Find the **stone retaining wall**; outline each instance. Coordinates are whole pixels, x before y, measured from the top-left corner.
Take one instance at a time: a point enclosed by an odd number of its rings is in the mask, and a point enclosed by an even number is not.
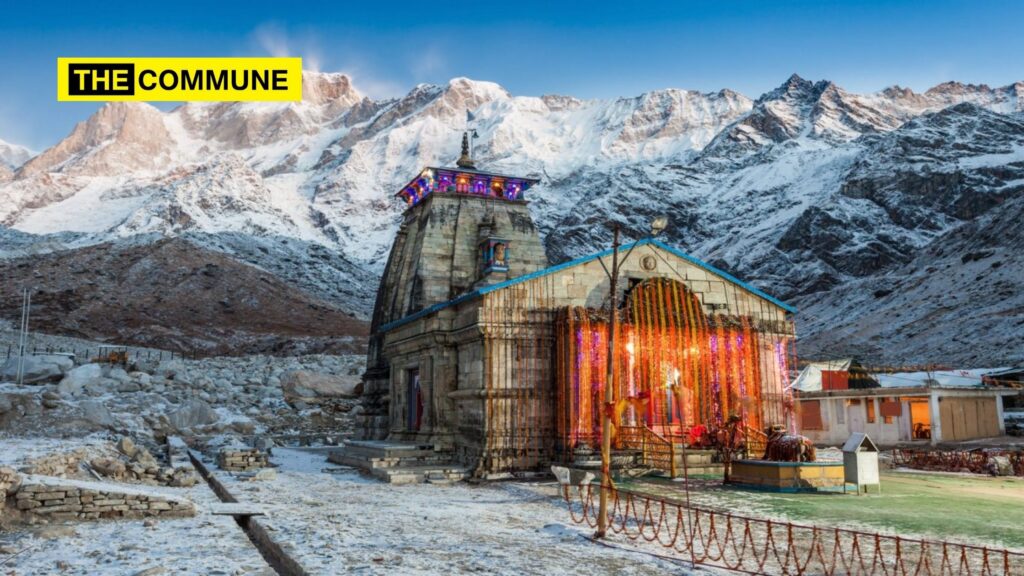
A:
[[[159,494],[132,490],[118,491],[108,484],[74,481],[37,481],[27,476],[14,497],[14,504],[19,510],[53,520],[94,519],[136,519],[152,517],[186,517],[196,515],[195,505],[187,500]]]
[[[21,476],[13,468],[7,467],[0,467],[0,505],[1,507],[8,493],[14,494],[19,488],[21,481]]]
[[[224,449],[218,455],[218,467],[223,470],[230,471],[246,471],[268,467],[268,461],[267,454],[256,449]]]

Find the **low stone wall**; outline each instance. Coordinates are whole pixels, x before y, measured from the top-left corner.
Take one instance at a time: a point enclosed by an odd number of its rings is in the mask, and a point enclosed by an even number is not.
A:
[[[138,519],[152,517],[183,517],[194,516],[196,512],[194,504],[187,500],[167,495],[139,490],[123,489],[103,482],[88,482],[26,476],[14,497],[14,505],[21,511],[53,520],[100,519]]]
[[[729,483],[746,487],[780,492],[823,491],[842,491],[845,485],[844,474],[844,466],[842,462],[780,462],[757,460],[737,460],[731,464]]]
[[[21,476],[15,469],[8,467],[0,467],[0,505],[1,507],[8,494],[12,494],[16,492],[20,486],[21,482]]]
[[[256,449],[224,449],[219,452],[218,457],[218,467],[223,470],[228,471],[248,471],[267,467],[269,465],[267,454]]]

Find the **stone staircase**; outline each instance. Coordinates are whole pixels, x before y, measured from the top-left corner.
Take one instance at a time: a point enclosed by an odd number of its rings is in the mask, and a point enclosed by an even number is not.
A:
[[[689,475],[724,475],[724,468],[723,464],[714,461],[715,451],[711,450],[703,450],[687,449],[685,457],[686,471]],[[675,458],[676,462],[677,476],[682,476],[684,471],[684,462],[683,449],[682,445],[678,444],[675,447]]]
[[[468,469],[452,462],[450,453],[436,451],[433,446],[402,442],[349,440],[341,449],[329,452],[328,461],[337,464],[354,467],[392,484],[430,483],[441,484],[453,483],[467,478],[470,474]]]

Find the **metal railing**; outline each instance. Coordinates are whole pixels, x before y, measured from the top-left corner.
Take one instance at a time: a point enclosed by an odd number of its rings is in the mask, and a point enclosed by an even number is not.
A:
[[[1024,574],[1024,553],[960,543],[909,538],[894,535],[838,528],[828,528],[746,516],[691,506],[665,499],[612,488],[609,509],[609,531],[634,541],[658,544],[679,559],[693,564],[724,569],[746,574],[930,576],[1019,576]],[[573,522],[597,527],[596,499],[601,487],[563,485],[562,490]]]
[[[638,450],[641,455],[641,464],[657,469],[676,477],[675,446],[673,441],[657,433],[646,426],[622,426],[617,429],[617,447],[624,449]]]
[[[127,353],[129,361],[148,360],[159,361],[177,359],[195,360],[203,358],[208,355],[195,350],[184,352],[144,349],[132,349],[128,347]],[[112,348],[108,346],[104,348],[98,347],[79,348],[49,347],[36,347],[26,348],[26,356],[53,354],[72,355],[79,362],[88,362],[96,358],[100,358],[102,350]],[[19,356],[19,351],[16,345],[9,344],[5,347],[0,343],[0,350],[6,353],[5,359]]]
[[[744,438],[744,448],[746,458],[763,458],[767,450],[768,438],[764,432],[748,426],[743,426]]]

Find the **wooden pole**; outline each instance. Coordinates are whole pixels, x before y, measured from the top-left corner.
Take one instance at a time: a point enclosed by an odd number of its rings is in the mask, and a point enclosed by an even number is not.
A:
[[[605,396],[602,408],[602,473],[600,499],[596,538],[603,538],[606,534],[608,523],[608,499],[611,489],[611,475],[610,471],[611,449],[611,411],[614,404],[615,357],[616,323],[616,300],[618,273],[618,253],[620,245],[620,226],[616,223],[613,228],[614,232],[613,238],[612,263],[609,298],[609,328],[607,362],[607,376],[605,386]]]

